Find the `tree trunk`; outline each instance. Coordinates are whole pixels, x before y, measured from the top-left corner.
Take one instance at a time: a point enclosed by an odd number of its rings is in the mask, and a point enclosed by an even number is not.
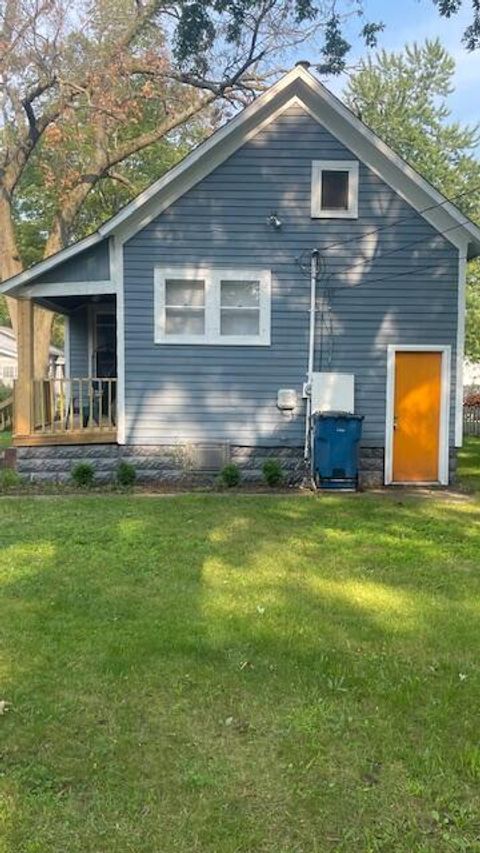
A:
[[[11,209],[11,201],[7,192],[2,188],[0,188],[0,281],[4,281],[14,275],[22,271],[22,265],[17,246],[14,230]],[[17,305],[16,300],[6,297],[7,304],[13,329],[16,333],[17,321]]]
[[[0,189],[0,281],[4,281],[22,271],[23,267],[17,245],[14,229],[10,197],[4,189]],[[36,378],[43,378],[47,375],[52,322],[54,316],[52,312],[35,305],[34,318],[34,374]],[[7,305],[13,329],[17,335],[17,299],[6,297]]]

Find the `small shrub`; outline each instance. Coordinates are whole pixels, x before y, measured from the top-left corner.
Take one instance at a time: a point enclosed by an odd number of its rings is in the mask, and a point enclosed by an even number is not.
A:
[[[119,463],[116,474],[117,482],[120,486],[125,487],[131,487],[135,482],[137,475],[134,466],[127,462],[123,461]]]
[[[240,470],[236,464],[232,463],[227,463],[229,464],[225,465],[220,474],[220,478],[223,483],[229,488],[237,486],[240,482],[241,476]]]
[[[6,489],[14,487],[19,485],[21,481],[20,477],[16,470],[9,468],[0,468],[0,489]]]
[[[73,480],[77,486],[85,488],[92,486],[94,479],[94,468],[92,464],[88,462],[81,462],[73,467],[71,474]]]
[[[280,485],[284,478],[281,464],[276,458],[270,458],[264,461],[262,468],[263,476],[266,482],[270,487],[274,487]]]
[[[464,397],[464,406],[480,406],[480,391],[471,391]]]

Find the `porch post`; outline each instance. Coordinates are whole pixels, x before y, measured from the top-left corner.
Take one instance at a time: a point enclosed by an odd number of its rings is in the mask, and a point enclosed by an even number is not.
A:
[[[18,377],[15,386],[14,411],[14,434],[21,436],[31,435],[34,431],[33,404],[33,381],[34,371],[33,362],[34,358],[33,335],[33,321],[34,305],[31,299],[18,299],[17,322]]]

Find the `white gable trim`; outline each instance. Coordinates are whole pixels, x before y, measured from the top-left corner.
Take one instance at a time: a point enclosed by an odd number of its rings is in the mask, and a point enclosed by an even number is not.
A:
[[[115,231],[124,242],[144,227],[282,113],[293,105],[299,105],[355,154],[437,230],[444,233],[448,240],[458,247],[464,246],[466,240],[475,244],[475,249],[480,255],[480,228],[470,221],[449,201],[350,111],[347,107],[311,74],[300,66],[296,66],[275,85],[197,148],[162,178],[153,184],[98,230],[105,236]],[[302,94],[295,93],[276,109],[271,109],[273,99],[285,94],[289,86],[296,82],[307,87]],[[270,107],[262,120],[260,112]]]
[[[93,234],[12,278],[0,286],[0,292],[10,292],[112,234],[122,243],[147,224],[214,169],[253,136],[294,103],[298,103],[342,142],[439,231],[448,231],[448,239],[458,246],[466,242],[472,245],[471,258],[480,253],[480,228],[469,222],[453,204],[447,200],[366,126],[314,77],[301,66],[296,66],[267,91],[188,155],[162,178],[154,183]],[[435,209],[425,211],[429,206]]]
[[[305,109],[305,105],[299,97],[295,95],[287,100],[273,112],[269,113],[265,118],[246,131],[236,135],[228,135],[222,145],[211,152],[208,157],[197,158],[187,167],[181,169],[171,178],[171,171],[163,178],[165,191],[161,196],[149,195],[141,206],[132,211],[117,225],[115,233],[123,244],[141,230],[208,175],[245,144],[285,112],[293,106],[299,106]],[[107,229],[109,222],[102,227]],[[105,235],[111,232],[105,230]],[[199,147],[198,152],[203,154]],[[177,178],[176,184],[173,178]]]
[[[312,118],[324,127],[350,150],[373,172],[392,189],[410,206],[457,248],[465,248],[466,238],[465,230],[471,228],[474,233],[470,238],[476,242],[480,254],[480,230],[437,191],[367,128],[359,122],[359,127],[354,129],[349,126],[356,117],[347,110],[347,126],[344,117],[337,112],[325,111],[320,112],[312,105],[302,102],[304,108]],[[367,137],[367,133],[373,137],[374,143]]]

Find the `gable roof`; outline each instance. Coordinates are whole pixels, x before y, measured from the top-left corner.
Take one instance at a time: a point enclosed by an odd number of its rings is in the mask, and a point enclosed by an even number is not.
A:
[[[97,243],[112,236],[123,243],[211,172],[274,118],[294,103],[298,103],[387,183],[434,227],[459,248],[464,248],[469,259],[480,255],[480,229],[370,129],[302,65],[297,65],[257,99],[193,150],[178,164],[138,195],[92,234],[3,283],[0,287],[0,292],[7,292],[15,289]]]

